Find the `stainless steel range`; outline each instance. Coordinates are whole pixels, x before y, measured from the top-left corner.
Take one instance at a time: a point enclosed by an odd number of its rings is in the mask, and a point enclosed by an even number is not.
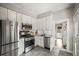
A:
[[[30,24],[26,24],[22,23],[22,31],[20,31],[20,39],[21,37],[24,38],[24,53],[25,53],[31,50],[34,46],[34,37],[35,36],[31,35],[32,25]]]
[[[25,52],[27,52],[34,48],[34,37],[28,37],[30,38],[25,38]]]

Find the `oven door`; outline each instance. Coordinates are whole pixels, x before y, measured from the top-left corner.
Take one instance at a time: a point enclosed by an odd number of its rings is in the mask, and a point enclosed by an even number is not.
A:
[[[28,39],[29,40],[25,41],[25,52],[27,52],[34,48],[34,39],[30,39],[32,38]]]

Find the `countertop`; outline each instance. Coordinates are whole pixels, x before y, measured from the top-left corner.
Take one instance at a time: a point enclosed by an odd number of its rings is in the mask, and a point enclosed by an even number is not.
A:
[[[51,38],[53,36],[51,35],[37,35],[35,36],[39,36],[47,38]]]

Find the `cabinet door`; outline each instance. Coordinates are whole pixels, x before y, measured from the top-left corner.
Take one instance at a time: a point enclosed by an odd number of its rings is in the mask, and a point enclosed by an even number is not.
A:
[[[22,21],[22,14],[18,13],[17,13],[16,17],[17,15],[17,20],[16,18],[17,22],[21,23]]]
[[[40,46],[44,48],[44,38],[43,37],[39,37],[39,42]]]
[[[52,31],[52,16],[49,16],[49,25],[50,29],[48,30]]]
[[[38,36],[36,36],[35,39],[35,46],[40,46],[40,40]]]
[[[22,21],[23,23],[32,24],[32,18],[30,16],[22,15]]]
[[[44,26],[44,31],[47,30],[47,18],[45,16],[43,19],[43,26],[44,24],[43,28]]]
[[[47,18],[45,17],[38,19],[37,24],[38,22],[38,29],[41,30],[47,30]]]
[[[44,32],[46,29],[46,18],[44,16],[43,23],[44,27],[43,25]]]
[[[32,24],[32,17],[28,16],[28,24]]]
[[[52,21],[51,16],[47,16],[47,20],[46,18],[47,24],[47,30],[52,30]]]
[[[44,28],[44,24],[43,19],[45,18],[41,18],[40,21],[40,27],[42,31]]]
[[[21,55],[24,51],[24,39],[23,38],[19,40],[19,42],[18,47],[19,47],[18,51],[18,55]]]
[[[26,22],[25,19],[26,21],[26,16],[22,14],[22,23],[26,23]]]
[[[38,44],[38,39],[36,35],[35,37],[35,46],[39,45]]]
[[[0,7],[0,19],[3,20],[7,20],[7,9],[2,7]]]
[[[22,14],[18,13],[17,14],[17,23],[18,21],[19,30],[21,30],[22,22]]]
[[[44,46],[44,38],[40,36],[36,36],[35,39],[35,46],[45,47]]]
[[[42,18],[41,20],[41,24],[42,30],[45,30],[45,18]]]
[[[8,19],[11,21],[16,21],[16,12],[8,9]]]
[[[28,23],[28,20],[26,15],[22,15],[22,22],[24,23]]]
[[[32,18],[32,30],[34,30],[34,32],[37,28],[37,19]]]
[[[37,22],[37,28],[39,31],[40,24],[39,20],[41,19],[38,19]]]
[[[39,19],[38,20],[38,30],[42,30],[42,18],[41,18]]]

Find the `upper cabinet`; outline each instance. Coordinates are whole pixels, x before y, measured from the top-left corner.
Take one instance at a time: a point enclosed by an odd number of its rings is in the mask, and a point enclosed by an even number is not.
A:
[[[37,19],[36,18],[32,18],[32,30],[35,30],[33,31],[37,30],[37,21],[36,23]]]
[[[46,23],[47,25],[46,29],[49,31],[53,30],[52,29],[52,16],[47,16],[46,22],[47,21]]]
[[[38,19],[37,18],[37,22],[38,30],[43,30],[43,25],[42,27],[43,21],[42,23],[42,18]]]
[[[15,15],[17,16],[16,21],[20,23],[22,23],[22,14],[18,13]]]
[[[7,8],[0,7],[0,19],[3,20],[7,20]]]
[[[16,21],[17,21],[19,26],[19,30],[21,30],[22,26],[22,14],[18,13],[15,15],[17,16]]]
[[[46,30],[46,18],[44,17],[39,19],[38,20],[38,29],[41,30]]]
[[[16,21],[16,12],[8,9],[8,19],[11,21]]]
[[[37,19],[38,26],[38,30],[44,30],[51,31],[52,29],[52,16],[48,16],[41,18]]]
[[[47,28],[47,20],[46,22],[47,18],[45,16],[42,20],[43,24],[43,30],[46,30]]]
[[[28,23],[27,18],[27,16],[26,15],[22,15],[22,22],[24,23]]]
[[[23,23],[32,24],[32,18],[30,16],[22,15],[22,21]]]

